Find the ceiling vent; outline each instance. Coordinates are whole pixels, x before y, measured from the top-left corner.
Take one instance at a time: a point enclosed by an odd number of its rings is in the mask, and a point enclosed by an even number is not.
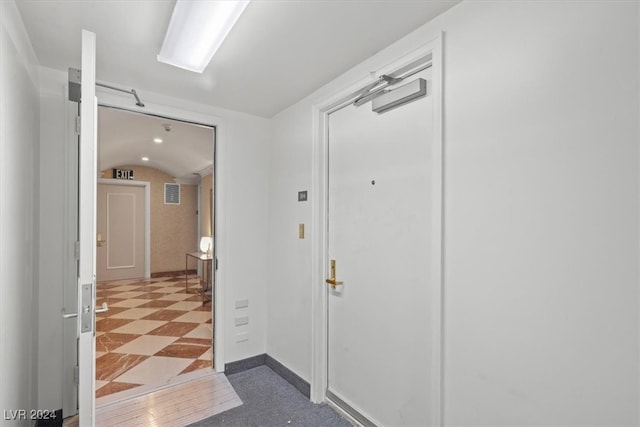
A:
[[[164,203],[170,205],[180,205],[180,188],[181,188],[180,184],[170,183],[164,183]]]

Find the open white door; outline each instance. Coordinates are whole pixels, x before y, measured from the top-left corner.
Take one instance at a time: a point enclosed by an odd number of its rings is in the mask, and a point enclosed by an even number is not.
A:
[[[96,197],[97,163],[96,159],[97,133],[97,102],[95,94],[95,73],[96,35],[83,29],[82,36],[82,61],[80,123],[79,176],[79,255],[77,311],[79,384],[78,389],[79,426],[93,426],[95,419],[95,399],[94,394],[95,382],[95,296],[96,214]]]

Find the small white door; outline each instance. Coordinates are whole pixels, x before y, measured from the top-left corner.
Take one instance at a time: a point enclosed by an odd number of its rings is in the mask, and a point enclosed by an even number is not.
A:
[[[97,184],[97,281],[120,280],[125,279],[144,278],[145,249],[144,244],[144,204],[145,192],[144,187],[112,184]]]
[[[328,398],[362,417],[361,423],[389,426],[429,426],[430,413],[431,349],[429,274],[431,209],[431,146],[433,138],[433,103],[430,94],[430,69],[407,80],[420,77],[428,80],[428,96],[382,114],[373,113],[370,104],[357,107],[351,105],[329,114],[329,131],[328,259],[335,260],[335,279],[344,283],[333,288],[328,285]]]
[[[96,35],[83,29],[82,36],[81,114],[79,158],[79,249],[77,323],[78,331],[78,351],[79,383],[78,390],[79,426],[93,426],[95,421],[95,399],[94,395],[95,383],[95,294],[96,204],[97,164],[96,160],[97,134],[97,100],[95,94]]]

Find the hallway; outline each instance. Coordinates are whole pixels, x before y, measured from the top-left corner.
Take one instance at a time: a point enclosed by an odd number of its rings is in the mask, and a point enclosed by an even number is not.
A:
[[[378,425],[403,425],[378,418],[376,411],[400,406],[384,401],[357,403],[357,387],[376,397],[389,392],[405,398],[396,414],[428,412],[431,426],[640,425],[640,0],[476,1],[252,1],[202,74],[157,61],[177,1],[72,1],[2,0],[0,4],[0,285],[0,405],[9,419],[37,408],[86,418],[83,425],[93,425],[96,389],[99,404],[150,384],[212,371],[198,368],[212,360],[218,370],[270,357],[296,376],[313,402],[323,402],[337,378],[353,387],[335,396]],[[215,147],[202,145],[216,166],[212,174],[216,297],[214,326],[198,295],[186,294],[180,277],[102,285],[98,304],[108,300],[111,311],[94,325],[96,239],[93,195],[90,190],[101,173],[128,164],[100,164],[95,105],[215,127]],[[439,111],[417,121],[435,126],[428,164],[418,170],[388,158],[356,175],[371,157],[370,140],[353,127],[359,152],[344,158],[326,141],[337,132],[329,127],[340,105],[354,104],[384,122],[400,111],[393,103],[424,94]],[[387,254],[417,253],[411,246],[391,245],[386,232],[397,227],[404,235],[416,236],[417,221],[435,230],[413,265],[435,267],[425,287],[406,292],[397,284],[414,283]],[[161,122],[139,143],[128,138],[122,126],[114,127],[122,147],[140,146],[129,165],[150,168],[161,150],[183,148]],[[428,187],[440,209],[411,209],[407,219],[387,221],[382,214],[428,194],[395,184],[424,172],[434,175]],[[166,194],[195,185],[211,172],[187,158],[188,174],[172,173],[152,188]],[[413,64],[429,50],[432,78],[416,93],[393,73]],[[397,366],[431,370],[433,381],[413,375],[424,386],[413,389],[380,378],[379,372],[394,374]],[[374,215],[371,232],[345,226],[342,234],[326,220],[332,208],[355,208],[346,218],[360,225],[365,214]],[[176,230],[182,221],[170,218],[168,239],[144,246],[164,250],[183,238],[193,247],[209,231],[206,226],[186,237]],[[349,356],[366,348],[362,355],[345,361],[343,371],[330,370],[329,340],[354,329],[336,347]],[[145,256],[145,272],[182,270],[186,250],[178,250],[176,266]],[[429,337],[428,359],[407,357],[417,340]],[[327,187],[339,183],[352,194],[332,203]],[[362,289],[360,303],[374,314],[339,305]],[[392,152],[405,153],[397,131],[382,140]],[[196,217],[210,193],[196,191],[189,215]],[[331,179],[336,158],[344,162],[344,180]],[[336,254],[332,241],[356,246]],[[79,109],[73,87],[84,81]],[[361,260],[350,259],[364,248],[372,254]],[[385,320],[400,321],[402,337]],[[207,353],[215,325],[215,353]],[[334,307],[344,316],[330,319]]]

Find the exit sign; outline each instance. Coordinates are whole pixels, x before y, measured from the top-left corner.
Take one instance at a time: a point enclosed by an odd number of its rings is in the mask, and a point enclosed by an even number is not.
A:
[[[118,169],[113,168],[115,169],[112,169],[112,177],[113,179],[117,179],[134,180],[134,171],[132,170]]]

